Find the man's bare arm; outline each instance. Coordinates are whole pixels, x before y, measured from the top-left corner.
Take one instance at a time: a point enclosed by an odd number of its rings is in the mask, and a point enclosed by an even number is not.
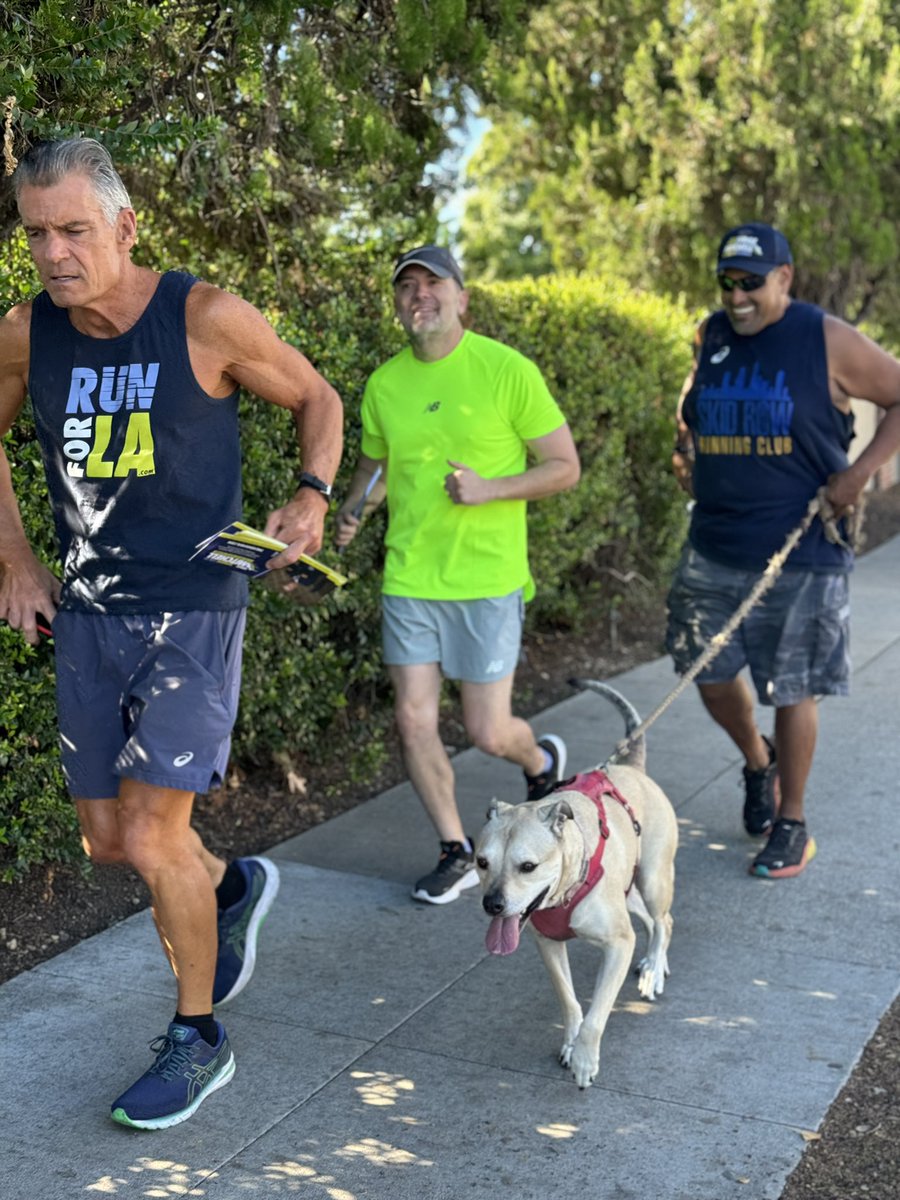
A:
[[[384,468],[384,461],[376,460],[361,454],[347,493],[336,515],[336,543],[340,546],[346,546],[356,536],[362,520],[377,508],[385,498],[386,486],[383,474],[375,483],[365,500],[365,505],[359,516],[354,515],[354,511],[363,499],[376,471]]]
[[[188,306],[188,333],[192,363],[200,383],[210,394],[225,396],[238,384],[267,401],[290,410],[294,416],[303,470],[331,484],[340,462],[343,433],[343,408],[338,394],[300,352],[280,339],[259,311],[239,298],[208,285],[198,285],[190,292]],[[321,546],[328,501],[313,488],[298,488],[290,502],[270,514],[264,532],[288,543],[288,549],[271,561],[274,568],[295,562],[300,553],[315,553]]]
[[[684,402],[693,385],[696,375],[700,352],[707,322],[703,321],[696,331],[693,342],[693,361],[680,393],[676,414],[676,438],[671,460],[674,474],[679,485],[689,496],[693,496],[693,477],[694,447],[691,433],[683,418],[683,408]]]
[[[37,644],[37,617],[40,613],[51,622],[55,616],[59,597],[59,582],[36,557],[26,537],[12,483],[11,469],[4,449],[0,444],[0,618],[22,632],[28,642]],[[0,438],[8,432],[21,410],[26,395],[30,338],[30,305],[21,305],[10,311],[0,322]]]
[[[839,516],[857,503],[868,481],[876,470],[900,450],[900,362],[855,328],[828,314],[825,319],[825,340],[833,402],[843,409],[848,409],[850,398],[867,400],[885,411],[870,443],[847,469],[829,478],[826,496]]]

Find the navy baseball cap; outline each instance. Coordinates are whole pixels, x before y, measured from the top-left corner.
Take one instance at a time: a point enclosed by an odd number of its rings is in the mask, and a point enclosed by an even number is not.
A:
[[[764,275],[779,265],[792,263],[792,254],[787,240],[781,232],[769,225],[761,223],[747,223],[730,230],[721,240],[718,251],[717,272],[733,268]]]
[[[428,244],[408,251],[401,255],[395,264],[391,279],[392,285],[396,283],[400,275],[405,268],[412,265],[421,265],[441,278],[453,278],[461,288],[465,287],[461,269],[448,249],[432,244]]]

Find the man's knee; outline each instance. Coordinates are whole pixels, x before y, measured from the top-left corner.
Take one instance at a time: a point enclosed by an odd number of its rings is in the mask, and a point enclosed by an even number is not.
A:
[[[146,879],[162,867],[194,853],[196,837],[191,828],[190,822],[193,794],[144,785],[136,781],[124,780],[118,807],[119,838],[126,862]]]
[[[126,863],[126,859],[121,840],[117,811],[117,800],[75,800],[81,831],[82,844],[85,854],[94,865],[113,865]]]
[[[438,731],[438,719],[437,712],[427,705],[417,705],[407,702],[398,702],[395,706],[395,721],[401,741],[405,744],[412,744],[430,738]]]
[[[723,707],[731,708],[735,706],[742,707],[753,704],[753,698],[748,686],[742,678],[736,677],[730,680],[713,683],[702,683],[697,686],[702,700],[708,709]]]
[[[470,719],[466,721],[466,731],[470,740],[475,747],[485,753],[497,757],[504,757],[509,749],[511,738],[511,714],[509,719],[498,718],[487,722],[482,718]]]
[[[85,854],[93,865],[123,865],[128,861],[120,840],[117,835],[112,837],[82,832],[82,844]]]

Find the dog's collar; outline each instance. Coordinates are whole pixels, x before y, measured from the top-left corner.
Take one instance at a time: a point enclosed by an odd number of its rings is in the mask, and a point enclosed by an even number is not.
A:
[[[603,797],[609,796],[617,801],[630,816],[637,839],[641,838],[641,826],[632,808],[605,773],[599,769],[573,777],[558,785],[557,789],[575,790],[592,800],[597,810],[600,829],[598,844],[593,854],[584,858],[579,879],[567,893],[559,904],[532,912],[530,920],[537,931],[552,940],[566,940],[576,935],[571,929],[571,916],[577,906],[601,879],[604,873],[603,858],[609,831]],[[631,889],[638,868],[640,841],[631,882],[627,890]]]

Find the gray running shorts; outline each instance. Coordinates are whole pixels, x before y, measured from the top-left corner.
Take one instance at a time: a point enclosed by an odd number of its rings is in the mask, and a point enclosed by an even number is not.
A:
[[[821,573],[785,570],[758,606],[754,607],[710,665],[697,677],[697,683],[723,683],[733,679],[748,666],[761,703],[785,708],[811,696],[849,694],[849,581],[846,573]],[[681,555],[668,598],[668,624],[666,644],[679,674],[684,674],[749,593],[761,573],[736,569],[710,561],[688,545]]]
[[[103,615],[61,611],[54,620],[58,713],[63,771],[70,794],[77,799],[106,799],[118,796],[120,776],[163,787],[203,792],[222,783],[228,760],[232,728],[237,714],[246,609],[221,612],[190,612],[144,615]]]
[[[384,660],[387,665],[399,666],[438,663],[445,678],[474,683],[491,683],[513,674],[518,661],[524,616],[524,599],[521,589],[504,597],[457,601],[436,601],[383,595],[382,624]]]

